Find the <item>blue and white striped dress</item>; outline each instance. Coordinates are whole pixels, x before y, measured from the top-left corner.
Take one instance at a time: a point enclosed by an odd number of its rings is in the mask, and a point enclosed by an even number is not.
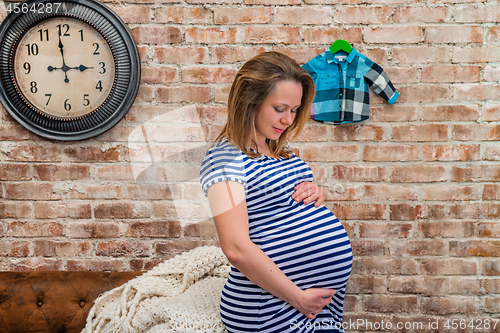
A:
[[[308,204],[298,203],[291,198],[295,186],[302,182],[313,180],[313,173],[306,163],[294,154],[290,159],[269,157],[265,155],[252,159],[226,140],[222,140],[209,149],[201,163],[200,180],[205,196],[209,187],[218,182],[227,180],[239,182],[244,186],[249,220],[249,234],[252,241],[267,254],[280,269],[301,289],[316,288],[331,288],[337,290],[331,301],[314,320],[308,319],[289,304],[269,293],[250,281],[233,266],[229,278],[223,289],[220,308],[222,320],[229,332],[345,332],[342,328],[343,304],[346,284],[352,268],[352,249],[347,233],[335,215],[324,206],[314,207],[314,202]]]

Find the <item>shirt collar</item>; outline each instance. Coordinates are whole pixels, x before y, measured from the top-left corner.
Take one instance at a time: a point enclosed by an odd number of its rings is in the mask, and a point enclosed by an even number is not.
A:
[[[331,52],[330,51],[328,47],[325,52],[325,56],[328,63],[332,63],[333,62],[337,64],[339,64],[339,61],[335,59]],[[353,47],[351,52],[348,55],[346,59],[346,61],[351,64],[354,58],[357,54],[358,53],[354,47]]]

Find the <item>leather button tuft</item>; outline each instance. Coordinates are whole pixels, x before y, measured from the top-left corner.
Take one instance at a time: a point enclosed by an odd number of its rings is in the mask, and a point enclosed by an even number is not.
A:
[[[42,301],[39,301],[37,304],[38,307],[42,307],[43,303]]]
[[[85,302],[83,301],[81,301],[79,305],[81,306],[79,307],[84,307],[85,306]]]

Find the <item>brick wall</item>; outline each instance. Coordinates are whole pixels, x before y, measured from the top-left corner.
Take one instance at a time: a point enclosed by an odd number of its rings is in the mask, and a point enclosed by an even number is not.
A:
[[[216,233],[210,218],[208,204],[198,184],[197,167],[209,141],[214,139],[224,123],[226,98],[233,78],[241,64],[264,50],[276,50],[290,55],[302,64],[318,54],[341,35],[355,47],[385,69],[401,96],[393,107],[372,93],[370,120],[356,125],[332,126],[309,121],[299,141],[292,144],[298,154],[312,167],[317,181],[324,186],[326,203],[344,224],[351,238],[355,259],[345,305],[345,321],[350,322],[363,318],[375,325],[419,322],[426,326],[437,318],[442,332],[447,319],[499,317],[500,309],[500,161],[500,14],[498,1],[451,0],[419,2],[407,0],[208,0],[139,0],[107,3],[126,21],[138,43],[142,64],[142,81],[137,100],[125,119],[104,135],[80,142],[55,142],[36,136],[17,124],[2,108],[0,112],[0,269],[4,271],[49,270],[145,270],[173,255],[199,245],[216,243]],[[485,331],[500,332],[499,324]],[[350,327],[348,331],[360,330],[360,325]]]

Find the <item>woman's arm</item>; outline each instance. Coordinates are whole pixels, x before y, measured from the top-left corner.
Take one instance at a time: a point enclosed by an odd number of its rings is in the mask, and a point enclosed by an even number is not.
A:
[[[246,206],[244,189],[242,185],[233,181],[223,181],[210,186],[207,192],[222,250],[233,265],[252,282],[279,298],[289,303],[302,313],[308,318],[313,319],[315,315],[320,312],[325,305],[330,303],[335,291],[331,289],[317,288],[308,289],[303,291],[290,280],[274,263],[265,253],[250,240],[249,235],[248,214]]]

